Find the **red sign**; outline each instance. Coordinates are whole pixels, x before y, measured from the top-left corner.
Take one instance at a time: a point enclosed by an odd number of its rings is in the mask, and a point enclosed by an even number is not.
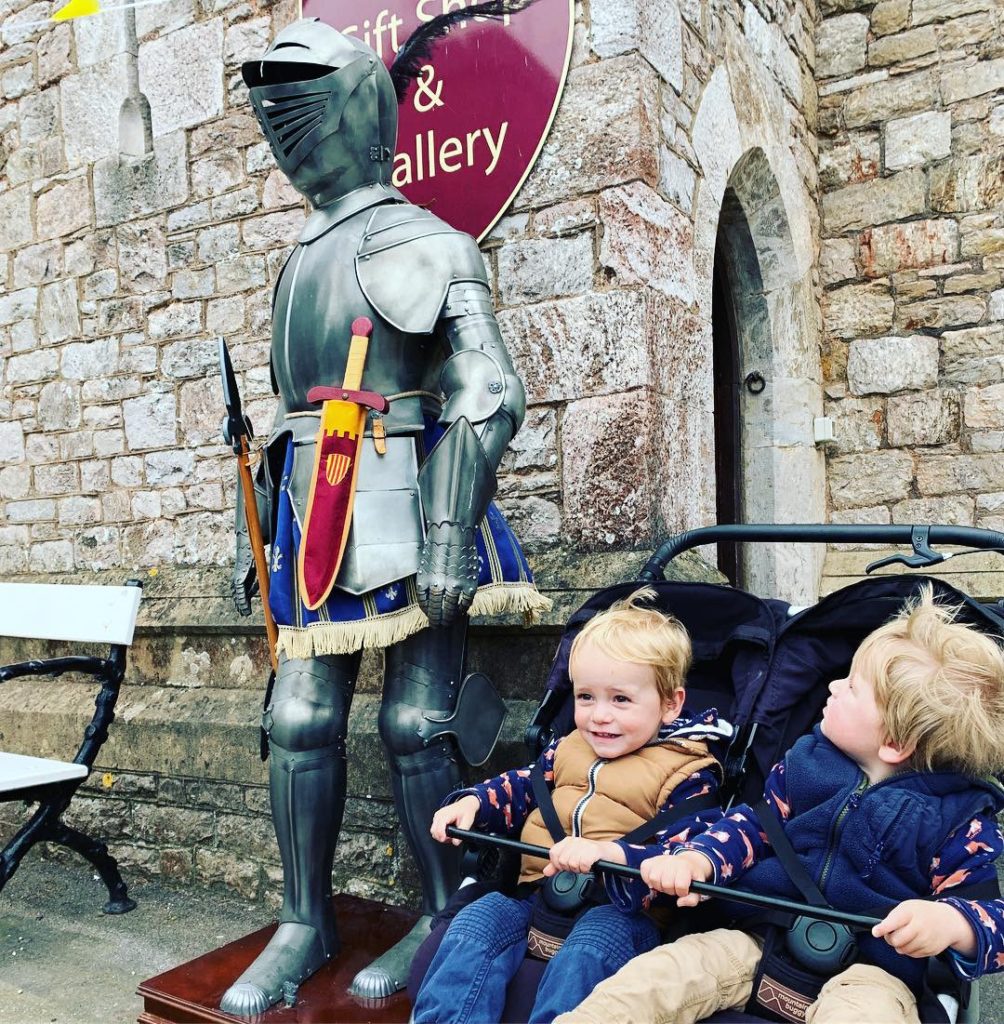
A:
[[[401,105],[393,182],[413,203],[424,206],[455,227],[481,239],[501,215],[527,177],[548,132],[563,87],[571,50],[574,0],[538,0],[528,8],[505,18],[462,21],[433,45],[431,57]],[[302,16],[319,18],[339,30],[362,39],[390,66],[397,51],[419,25],[446,11],[466,7],[464,0],[302,0]]]

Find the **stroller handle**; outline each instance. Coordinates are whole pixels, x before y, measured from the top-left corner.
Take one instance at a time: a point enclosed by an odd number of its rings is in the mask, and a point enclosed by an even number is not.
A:
[[[833,923],[842,924],[853,930],[869,931],[883,919],[840,911],[830,907],[815,906],[779,897],[773,897],[702,882],[692,882],[691,890],[701,895],[712,896],[774,910],[778,910]],[[448,836],[476,844],[493,846],[510,849],[547,860],[549,849],[492,833],[486,833],[462,829],[450,824],[445,830]],[[621,875],[628,878],[641,879],[641,874],[638,869],[600,859],[594,866],[596,870]]]
[[[984,549],[1004,548],[1004,533],[974,527],[956,526],[799,524],[722,524],[683,532],[669,537],[648,560],[638,578],[648,582],[662,579],[665,566],[682,552],[704,545],[724,541],[760,541],[775,542],[912,544],[916,555],[898,559],[916,567],[938,563],[945,558],[929,550],[928,544],[952,544]],[[929,557],[917,558],[923,552]]]

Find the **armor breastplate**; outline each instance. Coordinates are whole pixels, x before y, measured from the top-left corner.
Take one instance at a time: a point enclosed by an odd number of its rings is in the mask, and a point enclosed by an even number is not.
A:
[[[355,258],[373,209],[364,209],[294,250],[281,275],[273,305],[272,368],[286,408],[293,417],[278,425],[269,444],[294,443],[294,468],[288,491],[302,529],[313,461],[313,447],[319,419],[301,414],[320,410],[305,397],[313,385],[342,384],[354,318],[367,315],[374,324],[361,387],[388,396],[416,390],[436,391],[446,351],[435,336],[405,333],[388,323],[366,298],[358,282]],[[415,573],[424,537],[424,525],[417,481],[417,468],[422,452],[418,439],[424,426],[422,398],[395,399],[384,419],[388,451],[382,456],[375,452],[369,423],[359,470],[351,529],[336,586],[353,594],[361,594]]]

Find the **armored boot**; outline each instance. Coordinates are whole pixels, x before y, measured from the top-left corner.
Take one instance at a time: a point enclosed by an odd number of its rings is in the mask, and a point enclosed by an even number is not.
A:
[[[443,907],[460,882],[459,857],[455,847],[436,842],[429,833],[429,825],[444,796],[460,785],[460,774],[456,755],[450,742],[442,740],[429,749],[391,759],[391,775],[396,808],[409,846],[418,864],[419,874],[423,881],[423,900],[422,915],[409,933],[388,951],[355,976],[350,991],[353,995],[369,998],[382,998],[406,987],[411,962],[419,946],[429,934],[433,915]]]
[[[269,735],[272,816],[283,867],[284,899],[278,929],[260,955],[224,994],[219,1008],[236,1016],[253,1017],[292,992],[340,950],[331,901],[331,863],[344,809],[346,786],[346,761],[343,734],[355,672],[352,658],[327,658],[280,662],[274,699],[262,721]],[[290,740],[301,746],[323,737],[331,741],[325,744],[290,750]]]
[[[365,998],[381,998],[405,987],[413,955],[430,930],[432,916],[443,907],[460,881],[458,851],[451,845],[438,844],[428,833],[432,817],[445,796],[461,784],[458,757],[447,727],[439,721],[455,709],[463,663],[467,619],[465,615],[447,627],[424,631],[387,650],[383,701],[379,721],[380,734],[388,750],[396,809],[409,846],[418,863],[423,885],[422,915],[409,934],[355,977],[349,992]]]

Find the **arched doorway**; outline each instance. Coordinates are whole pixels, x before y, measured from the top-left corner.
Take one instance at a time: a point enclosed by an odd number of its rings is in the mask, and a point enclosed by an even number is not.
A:
[[[711,297],[714,387],[716,513],[718,523],[823,521],[824,486],[821,457],[812,439],[812,420],[823,408],[815,328],[810,319],[811,297],[804,274],[800,272],[778,183],[762,150],[755,148],[744,154],[732,169],[723,192],[714,244]],[[732,544],[718,547],[718,568],[738,586],[800,602],[814,597],[823,551],[777,545],[748,545],[737,551]]]

